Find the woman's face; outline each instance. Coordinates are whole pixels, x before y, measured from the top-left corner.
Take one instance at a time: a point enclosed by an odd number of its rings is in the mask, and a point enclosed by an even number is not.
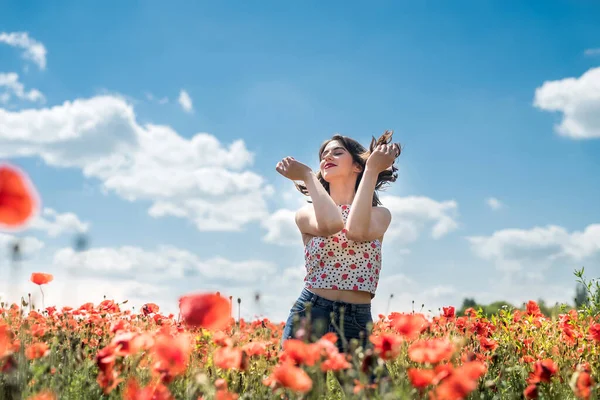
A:
[[[355,165],[354,161],[351,155],[338,140],[333,140],[328,143],[321,154],[320,169],[323,178],[328,182],[340,178],[347,178],[360,171],[359,167]]]

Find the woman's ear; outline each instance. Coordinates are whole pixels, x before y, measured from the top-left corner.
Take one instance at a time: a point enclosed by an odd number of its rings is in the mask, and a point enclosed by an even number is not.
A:
[[[363,168],[359,163],[355,162],[353,164],[353,172],[360,173],[363,171]]]

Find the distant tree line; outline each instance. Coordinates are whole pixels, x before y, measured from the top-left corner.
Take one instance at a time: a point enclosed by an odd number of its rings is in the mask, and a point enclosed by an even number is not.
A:
[[[541,311],[545,316],[553,318],[572,309],[580,310],[584,308],[597,310],[600,303],[600,290],[582,280],[577,283],[575,294],[572,304],[561,304],[547,305],[543,298],[536,301]],[[501,300],[488,304],[478,304],[474,298],[465,298],[460,309],[456,311],[458,316],[462,316],[468,308],[472,308],[477,311],[481,310],[486,317],[490,317],[493,314],[497,314],[503,309],[512,310],[516,309],[523,310],[527,309],[525,303],[518,307],[506,301]]]

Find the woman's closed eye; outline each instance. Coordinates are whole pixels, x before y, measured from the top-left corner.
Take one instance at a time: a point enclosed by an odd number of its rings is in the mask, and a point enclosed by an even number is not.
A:
[[[338,150],[340,151],[337,151],[333,152],[333,156],[339,157],[340,156],[344,154],[344,151]],[[324,153],[321,158],[321,160],[325,159],[328,155],[328,153]]]

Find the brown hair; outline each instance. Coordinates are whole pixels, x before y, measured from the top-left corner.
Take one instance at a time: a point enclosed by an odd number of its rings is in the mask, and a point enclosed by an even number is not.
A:
[[[337,141],[351,154],[353,161],[360,165],[362,169],[357,178],[355,187],[355,191],[358,190],[364,171],[367,160],[378,145],[383,144],[392,144],[392,139],[393,131],[387,130],[376,140],[373,136],[368,150],[358,142],[351,138],[337,134],[334,135],[329,139],[323,142],[319,150],[319,161],[323,152],[328,143],[332,141]],[[398,168],[394,165],[395,161],[390,168],[379,173],[376,184],[375,191],[373,195],[373,206],[381,205],[377,192],[385,185],[396,181]],[[320,169],[316,174],[317,178],[329,194],[329,183],[322,177]],[[295,183],[296,188],[302,193],[307,196],[309,195],[307,188],[304,184]],[[401,152],[401,148],[398,144],[398,157]]]

